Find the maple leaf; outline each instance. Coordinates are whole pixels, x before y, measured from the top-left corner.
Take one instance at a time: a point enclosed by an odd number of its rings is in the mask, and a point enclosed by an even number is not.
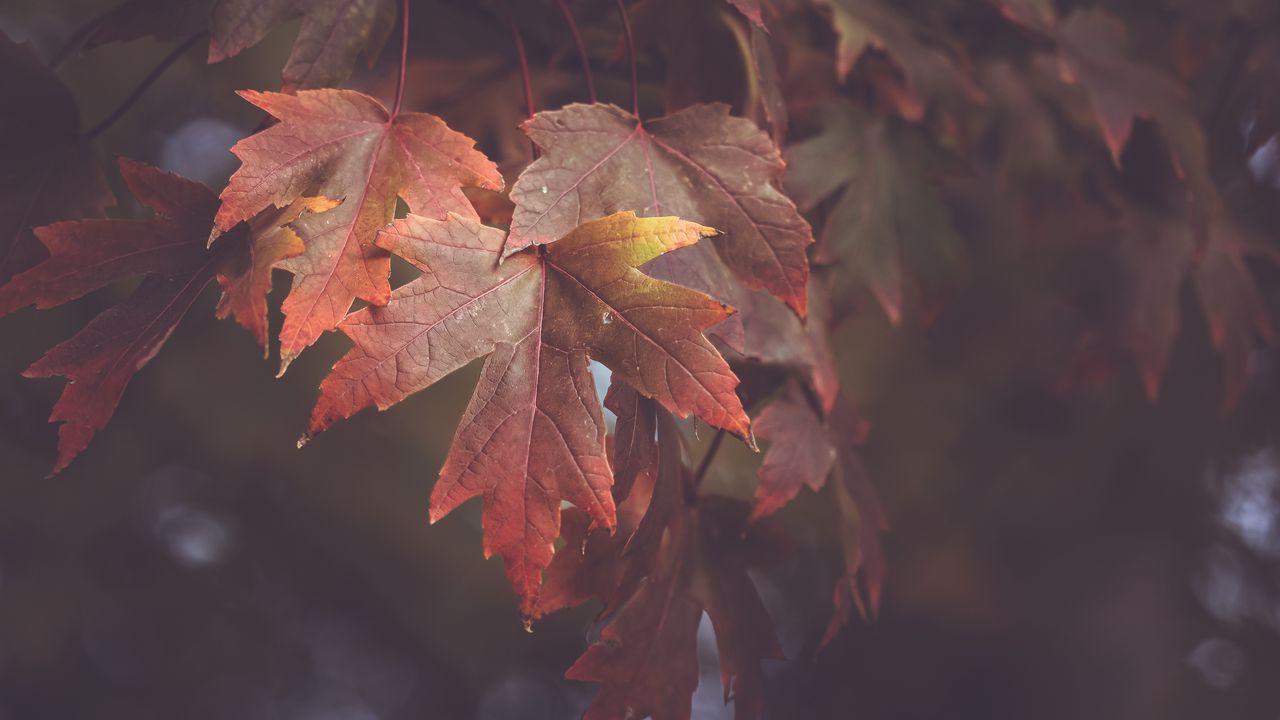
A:
[[[278,265],[294,275],[293,286],[282,307],[286,317],[281,333],[281,371],[324,332],[334,328],[358,298],[374,305],[384,305],[390,296],[390,256],[374,243],[377,231],[393,219],[397,198],[402,198],[413,213],[442,219],[448,211],[474,217],[474,211],[460,188],[465,185],[501,190],[504,181],[494,164],[474,149],[472,140],[448,128],[438,117],[417,113],[390,114],[377,100],[352,90],[301,90],[297,95],[243,91],[240,96],[278,118],[281,122],[236,144],[232,149],[243,163],[223,191],[215,225],[222,232],[270,207],[285,207],[306,193],[342,200],[342,205],[328,212],[304,216],[291,225],[305,244],[302,254],[282,260]]]
[[[855,608],[864,619],[873,618],[878,611],[886,573],[886,563],[879,536],[889,530],[889,523],[869,475],[854,448],[866,431],[866,424],[846,402],[840,402],[830,421],[833,434],[843,442],[836,442],[837,460],[832,482],[844,567],[833,591],[833,612],[820,646],[827,646],[849,621]]]
[[[269,208],[250,220],[248,232],[251,239],[247,246],[247,252],[240,256],[237,263],[218,272],[217,279],[223,291],[216,312],[219,319],[232,316],[253,335],[264,350],[264,358],[268,352],[266,295],[270,292],[272,283],[272,270],[285,260],[301,255],[304,250],[303,240],[288,225],[298,219],[304,213],[320,213],[336,207],[339,203],[329,198],[300,198],[284,208]]]
[[[645,124],[616,106],[572,104],[560,110],[539,113],[523,125],[527,134],[544,150],[544,155],[525,170],[510,193],[516,206],[505,254],[556,240],[581,221],[626,209],[645,215],[672,214],[719,228],[725,233],[714,241],[720,256],[741,282],[751,288],[767,290],[803,316],[809,267],[805,249],[813,242],[812,232],[791,201],[772,184],[784,167],[779,151],[766,134],[746,119],[730,117],[725,105],[696,105]]]
[[[94,435],[106,425],[133,375],[154,357],[205,286],[211,282],[226,251],[207,252],[205,244],[217,204],[216,196],[203,185],[122,158],[119,163],[122,176],[136,199],[157,213],[152,220],[93,219],[61,222],[36,229],[37,235],[51,253],[49,258],[0,287],[0,314],[32,303],[43,309],[64,303],[127,277],[145,276],[142,282],[126,300],[100,314],[76,335],[51,349],[23,373],[32,378],[63,376],[69,380],[49,420],[59,423],[59,456],[52,473],[60,472],[87,446]]]
[[[1269,343],[1276,339],[1272,322],[1253,275],[1245,263],[1246,256],[1257,255],[1276,263],[1278,255],[1244,226],[1221,215],[1208,228],[1207,240],[1197,259],[1194,234],[1183,219],[1132,206],[1123,218],[1115,253],[1121,272],[1121,288],[1117,303],[1121,337],[1136,362],[1148,399],[1157,399],[1170,354],[1181,326],[1180,294],[1184,283],[1190,275],[1215,349],[1224,357],[1224,408],[1233,408],[1248,377],[1248,360],[1259,338]]]
[[[834,500],[844,565],[833,592],[833,613],[821,644],[825,647],[847,623],[855,607],[864,619],[877,612],[886,567],[878,536],[889,528],[875,489],[853,446],[863,443],[869,426],[844,398],[838,399],[826,421],[815,410],[795,382],[791,381],[753,423],[759,437],[769,442],[760,470],[755,500],[749,519],[754,522],[773,514],[795,498],[804,486],[815,492],[829,486]]]
[[[358,54],[362,52],[372,65],[396,22],[396,6],[393,0],[218,0],[212,12],[208,62],[213,63],[227,59],[258,43],[276,26],[300,16],[301,22],[291,53],[282,72],[284,92],[337,85],[348,77]]]
[[[698,684],[697,631],[704,609],[711,618],[719,651],[725,703],[733,698],[738,719],[759,718],[764,710],[762,659],[782,657],[771,621],[748,575],[743,548],[744,522],[734,503],[713,496],[686,502],[688,471],[684,464],[680,434],[669,414],[661,411],[641,424],[657,430],[644,454],[653,462],[619,506],[617,531],[592,530],[585,515],[570,509],[565,516],[565,546],[549,567],[539,615],[599,597],[605,604],[600,616],[609,620],[600,637],[565,674],[567,678],[601,683],[602,687],[587,711],[586,718],[652,717],[658,720],[690,717],[692,696]],[[609,394],[625,406],[627,389],[615,384]]]
[[[893,323],[901,322],[904,300],[903,259],[916,260],[916,267],[953,264],[960,241],[950,222],[950,212],[941,196],[921,170],[920,148],[913,148],[906,130],[867,116],[849,102],[841,100],[831,103],[824,112],[823,133],[789,148],[787,186],[801,207],[807,208],[836,193],[840,193],[820,233],[820,248],[845,271],[867,285]],[[837,304],[845,308],[853,303],[848,285],[838,289]]]
[[[552,557],[563,498],[588,511],[597,525],[613,527],[616,510],[608,489],[612,480],[605,449],[605,429],[586,359],[596,358],[638,391],[680,416],[695,414],[710,424],[748,438],[749,424],[734,390],[738,380],[701,331],[725,318],[732,310],[700,293],[646,277],[636,268],[656,256],[714,234],[714,230],[672,218],[639,218],[629,211],[585,223],[554,243],[497,262],[505,234],[453,213],[444,222],[411,215],[379,234],[380,246],[409,260],[425,274],[395,291],[386,307],[372,307],[350,315],[339,327],[356,344],[325,379],[309,427],[311,435],[371,404],[383,410],[478,357],[490,354],[432,495],[431,519],[438,520],[470,497],[484,495],[485,554],[501,554],[526,616],[534,612],[540,575]]]
[[[1239,224],[1225,218],[1219,218],[1209,229],[1210,240],[1192,271],[1193,280],[1214,348],[1222,355],[1224,364],[1224,408],[1229,410],[1237,404],[1249,373],[1249,360],[1259,338],[1268,344],[1275,344],[1276,335],[1269,311],[1257,285],[1254,273],[1246,266],[1245,259],[1250,255],[1263,258],[1274,264],[1280,264],[1280,256],[1266,241]]]
[[[757,437],[770,442],[759,471],[759,482],[750,518],[754,521],[774,513],[794,498],[805,485],[816,492],[824,486],[836,459],[836,450],[832,438],[798,386],[793,382],[788,384],[784,394],[769,404],[753,424]]]
[[[1136,361],[1148,398],[1153,400],[1157,397],[1170,352],[1180,328],[1180,290],[1191,261],[1194,244],[1191,229],[1180,219],[1134,207],[1124,217],[1115,252],[1125,279],[1121,292],[1119,320],[1123,327],[1121,331],[1124,342]]]
[[[89,48],[107,43],[129,41],[144,37],[170,40],[208,29],[211,35],[207,57],[210,64],[226,60],[259,43],[276,27],[297,18],[302,18],[290,55],[282,72],[282,92],[339,85],[348,78],[359,54],[363,52],[370,65],[375,61],[395,23],[396,7],[394,0],[128,0],[99,18],[84,45]]]
[[[44,250],[30,228],[60,220],[100,216],[114,201],[87,142],[80,135],[80,119],[74,99],[59,78],[37,58],[30,48],[13,42],[0,33],[0,65],[6,69],[0,76],[0,95],[9,99],[0,110],[0,229],[0,284],[40,261]]]
[[[632,487],[643,474],[656,472],[658,462],[658,450],[656,440],[656,415],[653,401],[642,396],[625,383],[613,381],[606,394],[603,404],[616,416],[612,460],[614,478],[613,491],[614,498],[619,501],[628,497]]]
[[[601,683],[601,687],[584,716],[589,720],[622,717],[652,717],[657,720],[690,718],[692,696],[698,684],[697,632],[704,609],[712,621],[719,655],[724,702],[735,702],[735,717],[741,720],[763,717],[764,707],[762,660],[783,658],[771,621],[747,573],[741,545],[742,521],[717,498],[702,498],[695,507],[679,507],[668,524],[654,571],[638,583],[634,592],[601,633],[601,637],[565,672],[568,679]]]
[[[1099,129],[1115,163],[1120,164],[1121,154],[1131,135],[1135,118],[1155,119],[1173,153],[1178,174],[1185,177],[1196,201],[1203,205],[1206,217],[1218,212],[1220,200],[1210,172],[1207,146],[1203,131],[1189,104],[1186,89],[1178,80],[1160,69],[1131,59],[1127,52],[1123,21],[1099,10],[1076,10],[1060,25],[1058,33],[1061,48],[1059,63],[1064,80],[1079,84],[1087,90]]]
[[[815,0],[816,4],[829,8],[832,24],[839,38],[836,61],[838,79],[843,82],[863,54],[870,48],[885,51],[902,70],[915,99],[899,103],[899,110],[907,119],[920,120],[924,113],[924,104],[933,99],[981,102],[985,96],[957,62],[958,51],[924,41],[919,34],[919,24],[903,16],[898,8],[878,0]]]

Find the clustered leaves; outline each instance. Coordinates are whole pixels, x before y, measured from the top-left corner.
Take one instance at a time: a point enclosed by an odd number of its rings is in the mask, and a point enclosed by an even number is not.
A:
[[[824,494],[841,555],[823,647],[854,615],[874,616],[887,570],[879,539],[889,524],[858,452],[871,426],[841,383],[831,334],[853,314],[880,311],[893,323],[935,324],[984,259],[1012,257],[1038,273],[1045,304],[1067,309],[1050,337],[1058,365],[1048,382],[1067,387],[1132,354],[1143,388],[1155,400],[1180,330],[1183,291],[1192,287],[1224,366],[1224,404],[1234,405],[1248,379],[1252,349],[1275,336],[1250,258],[1274,259],[1274,182],[1250,165],[1279,129],[1280,8],[1247,0],[1212,8],[1171,0],[1163,10],[1045,0],[704,0],[622,3],[568,2],[584,24],[535,41],[564,59],[579,39],[589,97],[534,112],[518,128],[525,98],[499,90],[443,116],[405,110],[465,66],[542,106],[573,91],[565,63],[527,72],[520,20],[547,8],[486,2],[453,9],[514,27],[520,55],[467,60],[420,58],[399,67],[395,108],[342,84],[362,53],[372,67],[397,20],[394,0],[131,0],[85,27],[82,46],[207,32],[210,63],[237,55],[292,18],[302,19],[277,92],[246,90],[239,95],[271,117],[232,148],[241,165],[221,192],[123,158],[119,174],[151,220],[103,219],[111,198],[69,92],[29,49],[0,38],[0,95],[15,100],[0,110],[0,316],[30,305],[48,309],[129,278],[142,278],[131,295],[34,363],[26,375],[69,379],[50,419],[61,424],[56,472],[63,470],[107,423],[131,377],[154,357],[206,285],[221,287],[217,317],[235,317],[270,355],[269,294],[274,269],[292,276],[277,337],[281,371],[326,332],[339,330],[352,344],[321,385],[304,440],[372,405],[383,410],[480,359],[481,376],[430,498],[433,523],[472,497],[483,499],[484,554],[501,556],[525,619],[597,599],[604,629],[567,675],[602,686],[587,717],[687,718],[697,678],[697,627],[705,611],[715,628],[725,696],[741,719],[764,714],[763,661],[782,657],[772,623],[748,572],[753,543],[803,490]],[[726,434],[764,451],[752,506],[705,492],[700,485]],[[502,155],[492,160],[448,121],[494,136]],[[698,422],[716,430],[704,460],[693,462],[689,441]],[[588,365],[594,360],[613,372],[603,409]],[[417,268],[416,279],[391,287],[392,255]],[[608,98],[634,98],[630,111],[596,99],[592,65]],[[1058,267],[1088,268],[1089,286],[1062,282]]]

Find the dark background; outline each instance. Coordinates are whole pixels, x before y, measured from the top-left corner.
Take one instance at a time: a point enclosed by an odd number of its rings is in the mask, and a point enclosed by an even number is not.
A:
[[[592,632],[592,606],[554,616],[524,632],[499,562],[481,559],[478,502],[431,526],[426,523],[427,497],[477,373],[474,366],[384,413],[364,413],[295,450],[318,384],[345,344],[330,334],[279,380],[242,328],[212,319],[213,295],[203,298],[157,358],[133,380],[112,423],[68,471],[43,480],[55,456],[56,428],[45,421],[61,384],[20,379],[20,371],[128,289],[122,287],[55,310],[0,318],[0,718],[278,718],[356,720],[415,718],[572,718],[584,711],[593,687],[561,678]],[[843,379],[875,424],[864,454],[894,527],[886,541],[889,571],[881,616],[871,625],[856,622],[820,654],[814,647],[827,618],[830,568],[823,557],[780,557],[755,576],[789,659],[767,666],[772,718],[1275,718],[1280,710],[1280,536],[1277,356],[1261,351],[1239,410],[1222,417],[1217,364],[1199,323],[1185,323],[1161,400],[1149,404],[1131,370],[1096,387],[1060,394],[1025,362],[1028,331],[1015,279],[993,275],[965,290],[931,328],[890,328],[880,313],[864,313],[836,338]],[[95,143],[106,166],[108,149],[220,187],[236,166],[228,146],[255,129],[262,114],[232,95],[235,88],[275,88],[295,24],[234,59],[209,68],[197,48],[171,68],[132,111]],[[172,46],[143,40],[96,49],[60,67],[88,126],[105,115]],[[0,9],[0,29],[49,58],[75,28],[111,2],[8,0]],[[471,49],[513,67],[509,35],[462,11],[458,17],[426,16],[414,25],[414,56]],[[736,445],[712,469],[707,489],[746,498],[753,492],[756,456]],[[704,621],[694,718],[725,718],[711,629]],[[394,47],[349,84],[386,95]],[[821,501],[806,493],[781,518],[796,533],[806,532],[805,514]],[[451,118],[447,93],[440,107],[417,105]]]

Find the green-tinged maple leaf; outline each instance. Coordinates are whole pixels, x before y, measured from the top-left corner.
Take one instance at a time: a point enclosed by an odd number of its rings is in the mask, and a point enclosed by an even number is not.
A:
[[[88,145],[80,134],[80,117],[74,100],[59,78],[39,60],[28,47],[13,42],[0,33],[0,95],[8,99],[0,110],[0,284],[41,260],[43,251],[31,228],[59,220],[101,216],[105,208],[113,204],[111,194]]]
[[[905,292],[903,261],[909,261],[917,272],[927,272],[928,266],[954,265],[960,240],[951,224],[949,208],[923,171],[925,160],[907,132],[887,120],[870,118],[848,102],[838,100],[826,108],[822,133],[789,148],[787,188],[803,208],[840,192],[820,233],[820,252],[835,263],[838,270],[866,284],[894,324],[901,321]],[[853,304],[851,283],[846,282],[834,288],[836,306],[842,310]]]
[[[803,316],[809,267],[805,249],[813,242],[811,230],[791,201],[773,185],[783,168],[782,157],[768,136],[748,120],[730,117],[726,105],[697,105],[645,124],[615,106],[574,104],[560,110],[539,113],[524,125],[526,132],[544,151],[544,155],[526,169],[510,193],[516,208],[505,253],[554,241],[582,221],[627,209],[644,216],[672,214],[716,227],[725,233],[714,241],[721,258],[747,287],[769,291]]]
[[[899,110],[907,119],[918,120],[923,116],[925,105],[934,100],[977,102],[983,99],[983,92],[975,86],[960,61],[957,49],[940,45],[936,34],[931,38],[925,37],[919,24],[906,17],[895,3],[882,0],[813,0],[816,4],[829,9],[833,26],[839,38],[836,56],[837,76],[842,82],[869,48],[885,51],[901,69],[916,102],[899,103]]]
[[[302,254],[282,260],[278,265],[294,275],[293,286],[282,307],[286,317],[280,334],[282,370],[324,332],[334,328],[358,298],[374,305],[384,305],[390,296],[390,256],[374,242],[377,231],[393,219],[397,198],[402,198],[414,214],[443,219],[448,212],[474,217],[474,211],[461,190],[464,185],[500,190],[504,183],[495,165],[474,149],[472,140],[448,128],[439,117],[417,113],[392,114],[372,97],[346,90],[313,90],[291,95],[245,91],[240,95],[282,121],[232,147],[243,164],[223,191],[215,225],[223,232],[269,208],[287,206],[305,194],[342,200],[342,205],[328,212],[304,216],[291,225],[305,244]]]
[[[598,360],[642,394],[682,417],[693,413],[710,424],[749,438],[748,420],[734,391],[738,380],[701,331],[727,317],[732,310],[700,293],[646,277],[636,268],[659,255],[714,234],[714,230],[672,218],[638,218],[628,211],[582,224],[557,242],[510,257],[498,266],[504,233],[455,214],[443,222],[410,215],[379,235],[380,246],[413,262],[425,275],[394,291],[389,304],[356,312],[339,326],[356,344],[325,379],[308,431],[313,434],[369,405],[387,408],[476,358],[490,354],[433,494],[431,516],[435,521],[472,496],[485,496],[485,553],[502,555],[526,616],[534,611],[541,572],[551,559],[564,498],[588,511],[597,525],[613,527],[615,507],[609,492],[612,478],[605,450],[605,429],[587,363],[588,356]]]
[[[1135,117],[1155,120],[1173,153],[1178,174],[1184,176],[1205,217],[1217,212],[1220,202],[1216,186],[1211,177],[1205,135],[1189,104],[1187,90],[1181,82],[1162,69],[1131,58],[1126,47],[1125,29],[1122,21],[1100,10],[1076,10],[1062,22],[1057,33],[1061,48],[1059,63],[1064,79],[1079,83],[1088,93],[1098,127],[1115,162],[1120,164],[1121,154],[1131,135]]]

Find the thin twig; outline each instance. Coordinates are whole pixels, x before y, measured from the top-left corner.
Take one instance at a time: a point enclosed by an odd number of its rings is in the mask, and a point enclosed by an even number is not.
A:
[[[86,133],[87,139],[93,139],[106,130],[122,117],[142,96],[159,77],[178,59],[206,36],[207,32],[200,32],[188,38],[167,55],[139,84],[114,111]]]
[[[703,458],[695,472],[693,479],[693,487],[695,490],[700,487],[702,481],[705,475],[713,461],[727,434],[725,430],[720,429],[713,438]]]
[[[403,0],[402,7],[402,43],[398,78],[394,106],[392,116],[398,115],[401,108],[406,79],[410,16],[409,12],[410,0]]]
[[[630,75],[633,113],[638,119],[639,113],[637,65],[635,46],[629,15],[624,0],[616,0],[616,5],[621,18],[630,68]]]
[[[580,59],[589,99],[592,104],[597,103],[597,97],[589,57],[578,27],[566,0],[557,0],[560,9],[568,25]]]

